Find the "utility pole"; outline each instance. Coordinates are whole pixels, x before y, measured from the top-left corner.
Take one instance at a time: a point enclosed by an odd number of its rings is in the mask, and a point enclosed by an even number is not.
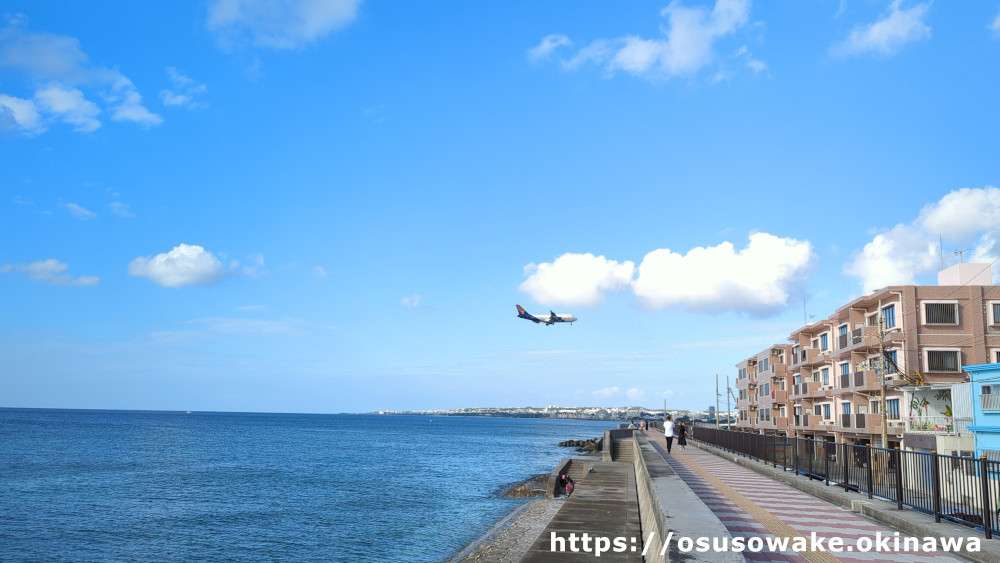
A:
[[[719,388],[718,381],[719,383],[718,374],[716,374],[716,429],[719,429],[719,415],[720,417],[719,408]]]
[[[877,366],[880,379],[880,408],[882,415],[881,440],[882,442],[881,447],[888,448],[887,437],[887,431],[888,415],[886,407],[886,381],[885,358],[884,342],[885,328],[885,322],[881,299],[879,302],[878,327],[879,349],[879,358]]]
[[[731,430],[731,419],[730,412],[731,414],[730,400],[730,396],[732,393],[730,386],[729,380],[729,376],[727,376],[727,430]]]

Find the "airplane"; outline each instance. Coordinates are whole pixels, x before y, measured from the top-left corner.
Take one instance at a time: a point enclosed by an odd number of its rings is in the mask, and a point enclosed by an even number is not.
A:
[[[550,310],[550,314],[547,318],[543,316],[537,317],[526,312],[520,305],[516,305],[518,313],[518,317],[529,320],[535,323],[543,323],[547,325],[551,325],[558,323],[567,322],[571,324],[579,319],[569,314],[556,314]]]

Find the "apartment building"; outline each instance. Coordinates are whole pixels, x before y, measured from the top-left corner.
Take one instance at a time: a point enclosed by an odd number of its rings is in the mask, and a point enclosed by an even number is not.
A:
[[[1000,361],[1000,287],[992,285],[989,264],[959,264],[940,273],[938,286],[889,286],[845,304],[827,318],[799,328],[788,337],[790,344],[776,345],[737,364],[738,428],[750,431],[880,446],[884,419],[888,446],[956,453],[973,449],[966,427],[971,418],[968,396],[969,390],[963,366]]]

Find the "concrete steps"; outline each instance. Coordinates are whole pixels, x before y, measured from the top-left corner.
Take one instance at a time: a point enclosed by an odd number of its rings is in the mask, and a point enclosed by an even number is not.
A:
[[[612,461],[619,461],[631,463],[634,461],[634,448],[632,440],[624,440],[620,441],[614,441],[612,449]]]

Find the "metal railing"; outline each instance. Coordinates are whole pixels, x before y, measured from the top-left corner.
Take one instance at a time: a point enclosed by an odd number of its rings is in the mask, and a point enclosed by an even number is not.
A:
[[[986,457],[974,458],[953,456],[826,441],[723,430],[695,425],[691,430],[691,439],[794,471],[798,474],[852,491],[896,503],[901,511],[905,506],[934,516],[936,522],[946,520],[983,530],[986,538],[991,539],[994,532],[1000,533],[1000,526],[995,515],[1000,515],[1000,461],[989,461]]]

